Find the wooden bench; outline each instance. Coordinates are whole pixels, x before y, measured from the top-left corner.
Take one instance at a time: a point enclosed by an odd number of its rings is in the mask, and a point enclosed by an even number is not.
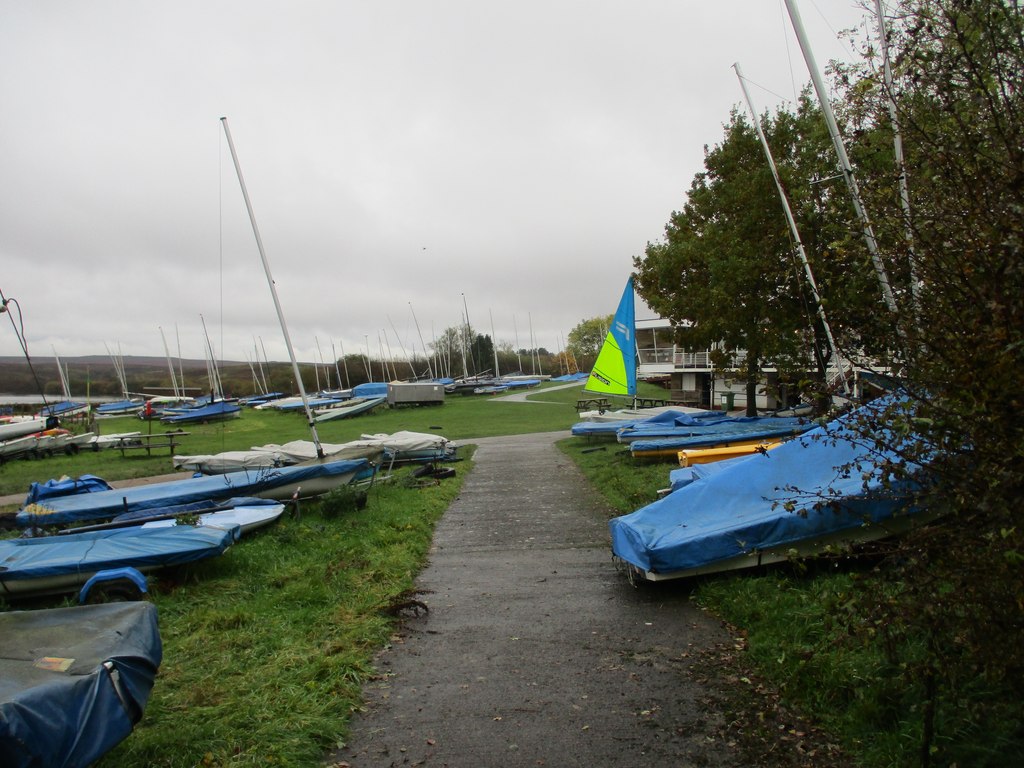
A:
[[[190,433],[177,430],[154,434],[125,436],[119,439],[117,446],[124,457],[127,450],[145,450],[147,456],[151,456],[153,450],[167,448],[171,456],[175,454],[175,449],[180,443],[180,438]]]
[[[661,398],[636,398],[636,408],[647,408],[664,407],[670,404],[668,400]]]
[[[609,400],[603,397],[587,398],[577,400],[575,409],[579,412],[589,410],[609,410],[611,406]]]

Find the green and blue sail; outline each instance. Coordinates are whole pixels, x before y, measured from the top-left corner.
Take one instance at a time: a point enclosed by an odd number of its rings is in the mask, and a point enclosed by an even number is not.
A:
[[[637,371],[635,337],[635,317],[633,280],[631,276],[628,280],[612,322],[584,389],[593,393],[635,397],[636,393]]]

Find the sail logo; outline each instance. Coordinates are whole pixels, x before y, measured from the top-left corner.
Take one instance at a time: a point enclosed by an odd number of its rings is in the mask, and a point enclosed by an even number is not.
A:
[[[592,371],[591,375],[598,380],[603,384],[610,387],[611,383],[610,380],[602,375],[596,371]]]
[[[631,337],[631,328],[623,322],[619,321],[615,321],[615,328],[618,333],[625,339],[629,341]]]

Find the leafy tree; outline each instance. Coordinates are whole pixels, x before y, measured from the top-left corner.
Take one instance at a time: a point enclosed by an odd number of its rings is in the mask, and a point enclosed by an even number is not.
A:
[[[942,517],[942,523],[901,540],[888,564],[887,581],[899,587],[880,601],[877,589],[864,592],[868,615],[895,647],[923,646],[924,653],[903,654],[898,660],[921,695],[921,763],[999,765],[1021,742],[1019,691],[1024,681],[1024,538],[1020,499],[1024,497],[1024,419],[1021,414],[1020,372],[1024,366],[1024,118],[1024,22],[1019,4],[997,0],[904,0],[897,7],[892,33],[894,86],[890,92],[875,69],[848,70],[848,112],[868,147],[892,146],[893,126],[884,107],[892,96],[908,158],[911,216],[908,220],[898,202],[895,173],[876,174],[865,192],[893,264],[919,280],[916,298],[906,291],[901,297],[899,354],[910,404],[880,425],[905,455],[904,469],[923,461],[921,504]],[[970,695],[982,686],[985,696]]]
[[[568,334],[566,348],[584,368],[588,368],[596,358],[602,346],[610,326],[614,318],[614,314],[581,320]],[[582,361],[588,361],[585,365]]]
[[[763,150],[752,126],[735,110],[720,145],[705,153],[705,170],[693,180],[683,210],[673,213],[663,242],[648,244],[644,257],[635,259],[637,290],[653,309],[674,322],[681,344],[695,348],[717,347],[716,364],[727,367],[738,366],[747,388],[748,413],[755,413],[755,396],[766,361],[785,370],[807,367],[814,345],[813,309],[807,305],[803,277],[795,261],[785,219]],[[797,118],[778,116],[774,122],[765,117],[763,125],[775,155],[777,139],[786,140],[785,154],[794,154],[803,137]],[[734,351],[744,350],[746,355],[735,361]]]

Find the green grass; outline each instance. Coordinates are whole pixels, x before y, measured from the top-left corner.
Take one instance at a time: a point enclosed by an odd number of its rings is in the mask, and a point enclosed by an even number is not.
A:
[[[202,563],[176,576],[151,580],[152,599],[159,611],[164,660],[142,723],[98,766],[312,766],[345,739],[351,714],[361,706],[361,686],[373,673],[373,658],[395,632],[397,609],[415,599],[414,581],[427,556],[435,523],[458,493],[472,461],[456,463],[457,477],[426,488],[411,488],[404,469],[393,483],[375,486],[361,510],[342,492],[302,506],[301,513],[242,540],[220,558]],[[779,692],[782,702],[826,727],[863,768],[916,765],[919,691],[905,682],[879,647],[847,633],[843,620],[860,576],[838,569],[786,567],[708,577],[680,586],[747,640],[742,662]],[[554,404],[499,403],[483,397],[453,397],[442,407],[401,409],[324,425],[319,434],[323,442],[343,442],[365,432],[432,431],[469,445],[472,437],[565,429],[576,421],[577,388],[554,391],[536,390],[530,397]],[[572,438],[559,442],[617,513],[628,513],[654,500],[667,483],[671,463],[636,463],[618,443]],[[239,421],[190,428],[186,453],[204,453],[309,437],[301,415],[248,411]],[[25,470],[49,470],[31,479],[88,472],[111,478],[169,472],[169,458],[122,457],[113,451],[7,464],[0,469],[3,482],[28,485]],[[1015,735],[967,732],[941,743],[945,755],[961,755],[960,764],[997,765],[1001,745],[1014,744]],[[147,427],[136,420],[103,421],[106,433]]]
[[[463,441],[467,438],[561,430],[567,429],[578,420],[575,405],[582,388],[553,389],[556,384],[545,384],[529,392],[530,404],[503,401],[489,396],[449,396],[443,406],[380,408],[367,415],[317,424],[318,435],[322,443],[340,443],[359,438],[363,433],[392,433],[404,430],[440,434],[454,441]],[[33,481],[43,482],[66,474],[69,478],[91,473],[109,481],[146,477],[173,472],[169,449],[164,448],[148,458],[142,450],[127,451],[124,457],[116,448],[98,452],[86,451],[73,456],[59,455],[36,460],[18,459],[0,465],[0,495],[24,494]],[[204,425],[187,425],[177,453],[186,455],[216,453],[229,450],[245,450],[255,445],[311,439],[304,414],[245,409],[239,419]],[[144,422],[134,417],[116,417],[96,420],[100,434],[114,434],[137,431],[159,433],[167,431],[168,425],[158,422]],[[664,396],[666,391],[644,384],[640,396],[655,397]]]
[[[903,663],[920,658],[924,651],[914,637],[902,640],[897,648],[883,643],[881,632],[864,631],[867,620],[856,613],[855,596],[869,589],[883,596],[894,587],[882,578],[860,570],[864,562],[791,564],[709,576],[680,583],[679,589],[692,589],[694,600],[732,626],[737,635],[746,638],[746,651],[741,662],[777,690],[782,702],[828,730],[862,768],[895,768],[920,765],[923,687],[908,678]],[[1020,754],[1024,746],[1024,709],[1011,681],[977,680],[970,698],[938,701],[940,731],[931,765],[1002,766],[1010,754]],[[659,488],[666,488],[672,464],[635,464],[619,445],[571,438],[558,445],[580,468],[617,513],[629,513],[655,499]],[[1000,721],[977,722],[970,712],[975,701],[1000,701]]]
[[[455,477],[427,487],[414,487],[407,468],[398,471],[393,482],[375,485],[361,510],[341,491],[301,505],[301,514],[249,535],[222,555],[171,575],[150,578],[151,600],[157,606],[164,658],[143,719],[130,736],[97,764],[101,766],[313,766],[345,739],[351,713],[360,707],[362,685],[373,673],[373,656],[390,641],[402,605],[415,605],[414,581],[427,556],[435,524],[455,497],[472,465],[471,437],[567,429],[578,418],[574,407],[580,389],[548,391],[541,387],[530,396],[553,403],[504,403],[481,397],[453,397],[442,407],[400,409],[324,425],[319,431],[322,442],[344,442],[366,432],[431,431],[462,443]],[[149,458],[107,451],[8,463],[0,467],[3,493],[25,491],[30,481],[91,473],[112,480],[170,472],[169,456]],[[242,418],[227,423],[192,426],[181,453],[208,453],[309,437],[301,415],[247,411]],[[104,434],[148,429],[148,424],[128,418],[101,421]],[[72,603],[72,598],[0,605],[0,610],[48,607]]]
[[[340,443],[359,438],[363,433],[391,433],[403,430],[440,434],[454,441],[475,437],[566,429],[576,421],[575,401],[579,396],[579,388],[546,392],[547,385],[529,395],[535,399],[552,400],[555,404],[533,405],[495,401],[485,396],[450,396],[444,405],[427,407],[380,408],[370,414],[317,424],[318,436],[323,443]],[[98,452],[86,451],[70,456],[60,454],[46,458],[13,460],[0,465],[0,495],[24,494],[32,481],[41,482],[64,475],[71,477],[92,473],[109,481],[145,477],[173,472],[169,449],[163,448],[149,458],[143,450],[127,451],[124,457],[116,448]],[[176,452],[180,454],[205,454],[231,450],[244,450],[256,445],[311,439],[304,414],[244,409],[241,418],[219,423],[187,425]],[[168,431],[168,425],[158,422],[144,422],[134,417],[114,417],[96,420],[96,427],[100,434],[115,434],[138,431],[157,434]]]
[[[152,601],[158,607],[164,658],[145,716],[132,734],[98,764],[109,766],[165,766],[316,765],[325,753],[343,740],[350,714],[360,706],[362,685],[372,673],[372,658],[394,632],[395,612],[407,598],[430,545],[434,524],[457,494],[471,461],[462,461],[455,478],[423,488],[407,487],[408,469],[392,483],[373,487],[364,509],[356,509],[344,494],[328,495],[321,503],[304,503],[299,518],[285,517],[272,527],[244,538],[223,556],[192,569],[184,580],[157,580]]]

